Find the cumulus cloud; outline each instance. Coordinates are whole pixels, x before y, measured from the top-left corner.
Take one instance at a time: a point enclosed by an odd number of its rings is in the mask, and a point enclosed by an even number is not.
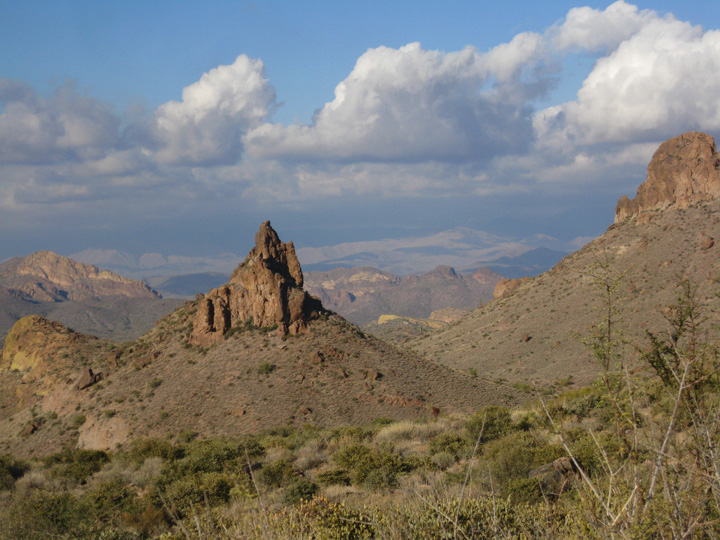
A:
[[[713,75],[720,72],[720,31],[705,31],[700,27],[649,11],[639,12],[632,6],[619,2],[601,13],[583,7],[583,17],[571,17],[572,11],[563,25],[561,35],[567,35],[562,43],[580,46],[584,39],[590,39],[588,48],[599,44],[586,36],[586,27],[617,24],[621,28],[616,36],[602,44],[616,47],[599,58],[578,92],[576,100],[543,111],[536,116],[535,125],[539,137],[548,144],[563,145],[591,145],[637,141],[659,141],[688,130],[720,130],[720,78]]]
[[[605,48],[614,48],[637,32],[647,24],[658,18],[657,12],[650,10],[640,10],[635,6],[621,0],[610,5],[604,10],[598,10],[588,7],[581,7],[570,9],[562,25],[549,29],[548,34],[552,42],[559,50],[577,50],[590,51]]]
[[[504,83],[515,80],[517,84],[523,64],[536,53],[541,41],[536,35],[525,34],[483,56],[471,47],[452,53],[425,50],[416,42],[397,49],[382,47],[371,49],[361,56],[349,76],[336,87],[334,100],[324,105],[316,114],[311,125],[282,125],[266,123],[249,133],[246,140],[250,154],[257,158],[275,158],[305,161],[321,160],[340,161],[392,161],[411,162],[430,161],[483,160],[495,155],[521,151],[529,146],[532,138],[530,107],[513,92],[499,91],[494,87],[482,88],[494,78]]]
[[[181,102],[171,101],[159,107],[151,119],[149,129],[157,159],[162,163],[196,165],[210,165],[238,161],[242,150],[242,136],[250,129],[260,124],[273,110],[275,103],[275,91],[266,78],[262,61],[251,59],[245,55],[239,55],[232,65],[222,65],[207,72],[196,82],[184,88]]]
[[[87,96],[80,95],[73,84],[64,84],[49,98],[41,98],[27,85],[21,82],[4,79],[0,79],[0,101],[6,104],[0,118],[0,163],[55,163],[99,158],[119,144],[119,119],[107,105]]]

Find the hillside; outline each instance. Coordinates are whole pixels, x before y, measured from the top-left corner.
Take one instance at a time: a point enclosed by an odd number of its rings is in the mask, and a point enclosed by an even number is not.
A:
[[[302,289],[302,274],[291,243],[283,244],[267,222],[259,230],[255,247],[225,285],[183,305],[138,340],[120,346],[108,341],[80,336],[44,319],[21,319],[9,334],[0,368],[5,402],[0,410],[0,450],[11,450],[18,455],[42,454],[74,442],[84,448],[110,448],[142,436],[166,437],[188,430],[207,436],[228,436],[256,432],[273,426],[310,424],[328,426],[362,423],[381,416],[398,419],[427,417],[440,412],[470,412],[486,404],[515,402],[521,397],[517,391],[429,362],[365,334],[336,315],[328,312]],[[31,368],[20,360],[34,357]]]
[[[370,267],[338,268],[324,272],[307,272],[306,281],[308,291],[322,300],[324,306],[338,313],[351,322],[363,325],[377,321],[382,314],[424,319],[430,318],[432,312],[445,308],[454,308],[470,310],[491,299],[495,284],[502,279],[500,275],[483,267],[470,275],[457,274],[450,266],[440,266],[432,271],[421,275],[399,276]]]
[[[159,295],[144,283],[124,277],[105,270],[99,270],[96,266],[84,264],[48,251],[41,251],[22,258],[15,257],[0,265],[0,285],[15,292],[18,296],[35,301],[56,302],[71,300],[83,300],[103,296],[118,296],[134,298],[159,298]]]
[[[166,299],[142,282],[134,280],[43,250],[23,258],[13,258],[0,265],[0,340],[4,337],[17,320],[28,315],[41,315],[87,334],[124,341],[136,338],[151,328],[154,322],[180,305],[179,301]]]
[[[598,368],[582,339],[592,336],[591,328],[602,321],[608,308],[603,299],[605,285],[613,285],[612,301],[631,357],[632,344],[646,343],[646,332],[667,332],[667,306],[674,303],[681,292],[680,282],[686,280],[696,288],[696,299],[718,310],[718,247],[715,242],[720,236],[720,200],[711,198],[720,186],[720,161],[712,137],[697,133],[689,133],[665,142],[658,150],[648,168],[648,178],[638,191],[638,197],[634,202],[624,197],[618,204],[617,221],[599,238],[564,259],[551,270],[535,278],[513,283],[505,294],[431,336],[414,341],[411,348],[430,359],[458,369],[474,369],[483,376],[515,382],[547,384],[558,381],[587,383],[597,375]]]

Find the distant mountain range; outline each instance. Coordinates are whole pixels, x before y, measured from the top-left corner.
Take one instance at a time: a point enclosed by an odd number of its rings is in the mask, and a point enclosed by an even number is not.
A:
[[[503,277],[489,269],[480,269],[471,275],[464,276],[447,266],[440,266],[432,271],[418,276],[414,275],[402,277],[370,267],[338,268],[325,272],[305,272],[305,288],[312,294],[320,298],[324,306],[340,314],[348,320],[357,324],[376,322],[381,315],[394,315],[424,319],[429,318],[434,311],[446,308],[456,308],[460,310],[473,310],[482,303],[492,299],[495,286]]]
[[[305,271],[326,271],[340,267],[370,267],[402,276],[424,274],[440,266],[450,266],[462,273],[469,273],[481,267],[491,268],[506,277],[520,275],[536,275],[550,268],[571,250],[566,243],[544,235],[538,235],[523,239],[512,239],[465,227],[459,227],[426,236],[352,242],[329,246],[297,248],[297,255]],[[87,249],[69,256],[74,260],[95,265],[132,278],[144,280],[165,291],[170,291],[151,279],[185,275],[197,275],[194,279],[200,279],[200,274],[221,274],[228,276],[242,260],[241,256],[231,253],[222,254],[215,257],[201,257],[148,253],[138,257],[115,250]],[[189,290],[181,285],[183,291]]]

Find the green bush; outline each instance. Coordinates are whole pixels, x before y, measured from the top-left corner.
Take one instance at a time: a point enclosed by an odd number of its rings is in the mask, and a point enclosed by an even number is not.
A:
[[[29,470],[29,466],[27,463],[17,460],[12,456],[8,454],[0,455],[0,491],[12,489],[16,480],[25,474]]]
[[[353,484],[360,485],[373,490],[396,487],[398,474],[411,471],[411,466],[399,456],[388,451],[372,449],[362,444],[352,444],[337,451],[333,456],[335,463],[348,471]]]
[[[432,454],[445,453],[450,454],[455,457],[458,457],[469,450],[468,441],[457,433],[443,432],[433,437],[429,442],[429,452]]]
[[[488,406],[472,416],[467,422],[468,433],[470,440],[473,444],[479,439],[483,443],[494,440],[508,433],[514,428],[510,412],[507,408],[498,406]]]
[[[180,459],[184,454],[182,449],[165,440],[146,438],[133,440],[123,457],[128,460],[140,465],[148,458],[153,457],[159,457],[168,460]]]
[[[278,461],[266,464],[256,473],[256,477],[259,483],[268,487],[283,487],[289,484],[295,474],[293,467],[286,460],[278,460]]]
[[[21,498],[13,500],[11,509],[7,514],[2,526],[2,534],[5,538],[15,540],[35,540],[43,538],[90,538],[92,529],[91,514],[86,506],[69,492],[56,493],[45,491],[32,491]]]
[[[235,482],[233,478],[226,474],[214,472],[208,472],[185,477],[174,482],[166,489],[165,496],[171,506],[175,507],[181,514],[185,514],[195,507],[207,504],[214,506],[227,502]]]
[[[284,500],[286,504],[297,504],[304,500],[311,500],[318,490],[318,486],[314,483],[304,478],[298,478],[289,485],[285,491]]]
[[[258,366],[257,370],[258,374],[261,374],[266,375],[271,373],[275,370],[275,366],[271,364],[268,362],[263,362]]]
[[[123,512],[135,513],[138,500],[137,494],[123,481],[118,479],[101,482],[96,485],[87,493],[86,497],[91,507],[102,521],[107,521]]]
[[[110,461],[110,457],[106,452],[97,450],[73,449],[67,448],[61,452],[52,455],[44,459],[46,466],[50,467],[50,476],[56,478],[62,478],[71,480],[79,484],[84,484],[88,477],[102,469],[105,464]]]
[[[376,532],[370,517],[356,510],[347,508],[344,504],[332,502],[325,498],[316,496],[310,500],[304,501],[294,507],[291,511],[279,516],[278,528],[282,528],[286,538],[305,538],[315,540],[370,540],[376,538]]]
[[[344,469],[339,469],[335,468],[319,472],[316,477],[317,482],[322,486],[337,485],[350,485],[351,481],[347,471]]]

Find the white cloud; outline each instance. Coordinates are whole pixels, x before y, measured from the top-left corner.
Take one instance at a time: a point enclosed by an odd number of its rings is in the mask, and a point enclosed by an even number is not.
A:
[[[661,18],[652,12],[642,12],[641,27],[617,45],[616,49],[598,60],[578,93],[577,100],[543,111],[536,116],[535,124],[543,144],[567,145],[589,145],[638,141],[659,141],[689,130],[714,131],[720,129],[720,78],[715,75],[720,72],[720,30],[707,31],[670,17]],[[630,10],[629,17],[634,26],[638,21],[637,13]]]
[[[275,104],[275,91],[266,78],[262,61],[250,59],[245,55],[239,55],[232,65],[222,65],[204,74],[199,81],[184,88],[181,102],[171,101],[159,107],[152,118],[150,130],[156,146],[156,157],[161,163],[207,165],[236,162],[239,158],[242,150],[242,136],[247,130],[256,126],[270,114]]]
[[[42,98],[24,83],[0,78],[0,102],[5,102],[5,108],[0,117],[0,163],[55,163],[100,158],[119,143],[119,120],[105,104],[86,96],[80,95],[72,84],[63,85],[49,98]]]
[[[576,50],[591,51],[604,48],[614,49],[623,41],[629,38],[650,22],[658,18],[657,13],[651,10],[638,10],[637,6],[631,5],[621,0],[610,5],[603,11],[587,7],[574,8],[569,11],[562,25],[550,29],[548,33],[554,45],[561,50]]]
[[[359,58],[351,74],[335,88],[335,98],[316,113],[312,125],[289,125],[265,124],[249,133],[247,140],[249,154],[257,158],[275,158],[305,161],[324,160],[334,161],[407,162],[483,160],[495,155],[521,151],[531,143],[530,108],[512,92],[482,87],[493,78],[506,84],[518,78],[523,64],[536,53],[542,41],[533,34],[525,34],[483,56],[471,47],[451,53],[423,50],[418,42],[396,49],[381,47],[369,50]]]

